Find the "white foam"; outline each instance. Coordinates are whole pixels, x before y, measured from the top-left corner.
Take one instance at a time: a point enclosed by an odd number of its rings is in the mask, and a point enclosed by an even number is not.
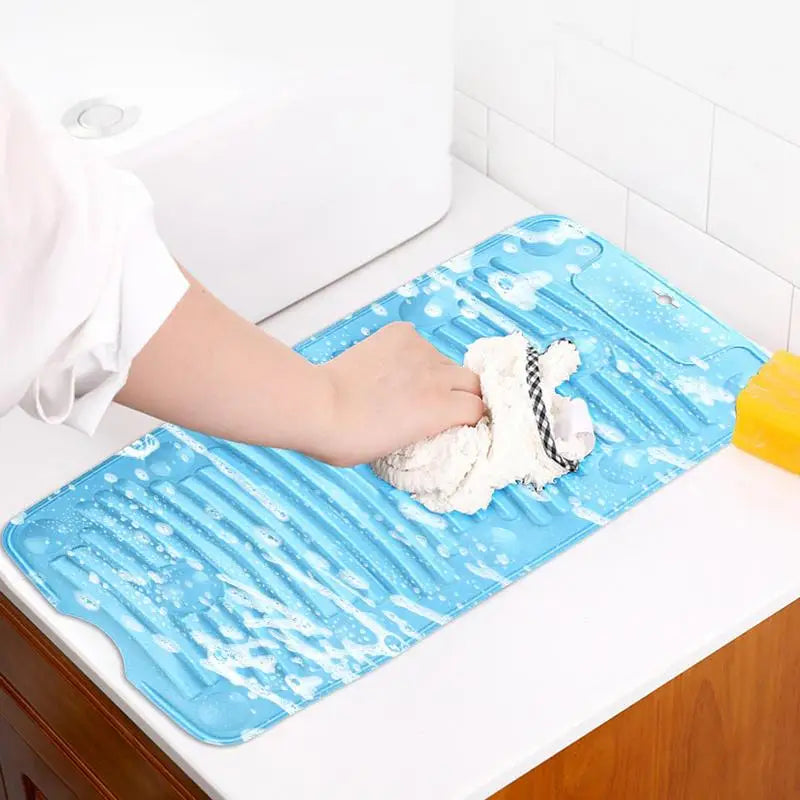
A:
[[[143,460],[157,450],[160,445],[159,441],[155,435],[149,433],[144,436],[119,450],[117,455],[133,458],[139,460]]]
[[[391,602],[395,605],[411,612],[419,616],[430,620],[440,625],[444,625],[449,621],[449,617],[445,616],[414,601],[402,595],[397,594],[390,596]]]
[[[567,240],[584,239],[588,233],[586,229],[569,220],[560,220],[555,226],[543,231],[529,230],[516,225],[505,229],[503,233],[520,238],[524,242],[530,244],[545,243],[557,246],[564,244]]]
[[[362,591],[365,591],[369,589],[369,584],[350,571],[348,570],[342,570],[338,573],[341,580],[353,587]]]
[[[590,522],[599,526],[603,526],[608,523],[608,519],[597,512],[584,506],[578,502],[573,504],[571,509],[573,514],[575,516]]]
[[[440,305],[432,301],[429,301],[424,308],[424,313],[428,316],[435,318],[442,316],[443,311]]]
[[[255,499],[276,518],[282,521],[288,520],[288,514],[267,497],[248,479],[241,473],[221,458],[180,428],[170,423],[165,423],[164,428],[168,430],[174,437],[188,446],[195,452],[207,458],[221,473],[235,482],[238,486]]]
[[[507,302],[522,310],[531,310],[536,306],[537,298],[537,290],[552,282],[552,274],[542,271],[538,271],[530,273],[515,275],[508,273],[496,272],[489,276],[488,282],[497,295]]]
[[[413,283],[409,282],[398,287],[396,291],[399,295],[406,298],[410,298],[418,295],[419,291],[418,287]]]
[[[510,585],[510,581],[498,572],[480,561],[477,564],[465,563],[465,567],[472,573],[479,577],[501,584],[503,587]]]
[[[461,273],[469,271],[472,266],[472,261],[474,254],[474,248],[458,255],[443,263],[443,266],[456,273]]]
[[[330,563],[323,557],[314,551],[304,550],[302,556],[305,561],[316,570],[324,572],[328,572],[330,568]]]
[[[141,633],[145,631],[145,629],[136,619],[129,615],[125,615],[121,618],[121,622],[124,627],[130,631],[136,633]]]
[[[419,640],[419,636],[417,633],[407,622],[392,611],[387,609],[383,611],[384,616],[396,625],[402,633],[413,640]]]
[[[264,729],[262,728],[250,728],[242,731],[240,736],[242,742],[247,742],[251,740],[262,733],[263,733]]]
[[[443,530],[447,527],[447,522],[445,518],[441,516],[428,511],[417,504],[409,500],[404,500],[397,505],[398,509],[402,516],[411,521],[414,521],[432,528]]]
[[[100,601],[97,599],[81,592],[76,592],[74,596],[77,602],[86,609],[90,611],[98,611],[101,605]]]
[[[246,626],[250,629],[268,628],[278,630],[296,630],[306,636],[330,636],[330,630],[318,625],[302,613],[291,608],[247,585],[220,573],[219,578],[237,591],[226,590],[226,598],[259,613],[257,617],[248,617],[245,622]]]
[[[323,683],[323,678],[313,675],[302,677],[292,674],[288,674],[285,679],[286,685],[298,696],[305,700],[312,700],[316,693],[317,688]]]
[[[139,586],[145,586],[147,583],[147,579],[142,576],[131,573],[125,570],[119,570],[117,574],[120,580]]]
[[[178,653],[181,649],[177,643],[162,634],[154,634],[152,638],[155,644],[166,651],[172,653]]]
[[[666,463],[684,470],[690,469],[693,465],[693,462],[677,454],[673,453],[664,447],[660,446],[654,446],[648,448],[647,452],[649,457],[653,460]]]
[[[716,402],[733,403],[735,399],[734,395],[722,387],[709,383],[705,376],[696,376],[680,375],[675,380],[675,385],[680,391],[701,404],[710,407],[714,406]]]
[[[617,443],[624,441],[626,437],[623,433],[613,426],[603,423],[594,423],[595,432],[600,436],[610,442]]]
[[[273,656],[252,653],[254,649],[275,648],[275,641],[258,639],[239,644],[222,643],[216,638],[201,631],[194,631],[192,637],[197,644],[206,649],[206,657],[200,660],[201,665],[210,671],[221,676],[232,684],[246,689],[252,696],[267,699],[288,714],[294,714],[299,708],[296,704],[264,685],[254,677],[242,675],[241,670],[254,669],[268,676],[275,672],[276,661]]]

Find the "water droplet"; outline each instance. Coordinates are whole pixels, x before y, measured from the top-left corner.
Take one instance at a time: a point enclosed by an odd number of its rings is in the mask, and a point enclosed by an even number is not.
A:
[[[441,306],[437,303],[432,301],[427,303],[424,309],[425,314],[431,317],[436,318],[441,316],[443,312]]]
[[[180,652],[180,647],[172,640],[161,634],[154,634],[152,638],[155,644],[170,653],[176,653]]]
[[[131,616],[127,615],[123,615],[121,622],[124,627],[130,631],[135,633],[139,633],[144,632],[144,628],[136,619]]]
[[[86,609],[93,612],[98,610],[101,604],[99,600],[84,593],[78,592],[75,594],[75,598],[78,603]]]

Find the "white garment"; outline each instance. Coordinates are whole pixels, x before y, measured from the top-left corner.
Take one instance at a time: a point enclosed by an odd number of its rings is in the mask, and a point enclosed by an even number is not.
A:
[[[33,415],[49,423],[65,423],[89,433],[93,432],[112,400],[124,384],[133,358],[162,324],[189,286],[155,230],[150,196],[137,178],[89,154],[90,144],[76,141],[58,126],[45,126],[0,71],[0,417],[18,404]]]
[[[568,470],[547,456],[533,409],[526,377],[527,340],[520,332],[508,336],[483,338],[472,343],[465,354],[464,365],[478,374],[487,414],[476,426],[460,426],[401,449],[371,464],[377,475],[398,488],[409,492],[429,510],[440,513],[455,511],[472,514],[487,507],[495,489],[520,481],[541,488]],[[572,461],[580,461],[594,448],[595,439],[587,406],[582,399],[570,399],[556,393],[554,389],[575,372],[581,362],[577,349],[569,341],[558,341],[538,357],[542,395],[558,455]]]

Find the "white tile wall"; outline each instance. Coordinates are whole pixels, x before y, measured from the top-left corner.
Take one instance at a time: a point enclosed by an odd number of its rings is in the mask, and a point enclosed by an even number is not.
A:
[[[718,109],[715,126],[715,139],[712,171],[708,231],[800,286],[800,149],[734,115]]]
[[[708,178],[712,131],[712,103],[607,50],[573,38],[561,40],[558,51],[555,143],[636,191],[642,193],[693,224],[702,226],[705,222]]]
[[[634,256],[663,275],[674,284],[689,293],[722,319],[764,346],[773,350],[786,347],[793,290],[791,284],[703,232],[696,229],[646,200],[632,193],[629,200],[627,224],[627,249]]]
[[[554,86],[554,66],[553,25],[546,0],[459,0],[460,6],[456,21],[456,86],[460,91],[514,119],[527,128],[547,138],[552,138]]]
[[[454,133],[452,145],[452,153],[463,161],[482,173],[487,174],[487,144],[486,140],[488,119],[488,109],[482,104],[460,92],[456,91],[454,101]]]
[[[797,77],[800,72],[800,49],[797,45],[796,3],[789,0],[759,0],[758,4],[728,0],[638,0],[634,54],[636,59],[715,102],[774,131],[800,145],[800,105],[797,101]]]
[[[626,200],[626,189],[622,186],[532,133],[494,112],[490,112],[489,141],[490,156],[489,176],[524,197],[544,211],[571,216],[610,240],[621,245],[624,240]]]
[[[468,164],[483,174],[487,174],[488,150],[486,140],[467,131],[456,131],[452,142],[451,153],[456,157]]]
[[[796,4],[786,0],[761,0],[757,5],[716,0],[457,0],[456,74],[458,87],[467,97],[458,101],[454,153],[540,206],[573,216],[619,244],[626,240],[639,256],[770,348],[791,344],[800,353],[800,99],[800,48],[795,20]],[[787,281],[798,287],[791,305]],[[630,214],[624,214],[626,194],[630,194]]]
[[[484,139],[487,135],[488,119],[488,111],[487,106],[456,90],[454,100],[454,125],[456,129],[465,131]]]

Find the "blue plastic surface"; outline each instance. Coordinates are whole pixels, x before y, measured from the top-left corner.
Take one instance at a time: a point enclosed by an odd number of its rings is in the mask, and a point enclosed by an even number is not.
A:
[[[367,467],[335,469],[295,454],[226,442],[165,425],[13,519],[4,532],[4,545],[14,560],[57,609],[100,627],[121,650],[128,679],[183,728],[203,741],[226,744],[245,740],[388,659],[587,534],[730,440],[735,396],[766,358],[761,350],[614,246],[559,217],[536,217],[521,222],[305,341],[297,349],[314,362],[323,362],[392,320],[409,320],[443,352],[459,361],[472,339],[521,329],[539,348],[566,335],[581,349],[582,367],[564,391],[586,398],[597,427],[598,446],[578,469],[538,495],[521,485],[498,492],[486,513],[434,515],[376,478]]]

